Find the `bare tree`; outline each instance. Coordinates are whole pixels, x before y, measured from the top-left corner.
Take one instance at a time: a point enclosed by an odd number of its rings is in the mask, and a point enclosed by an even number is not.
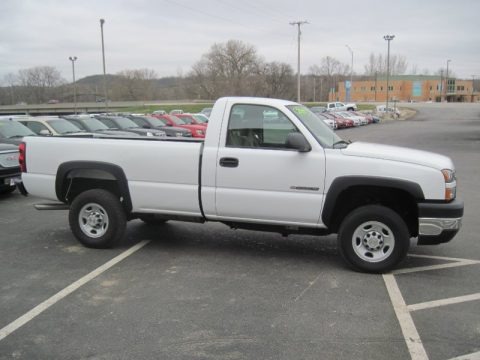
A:
[[[32,68],[19,70],[17,78],[19,86],[22,86],[25,92],[25,97],[32,103],[40,103],[45,102],[50,98],[59,95],[57,87],[65,83],[65,81],[61,76],[60,72],[56,68],[49,66],[38,66]]]
[[[113,94],[115,98],[118,98],[132,100],[150,100],[154,98],[154,80],[159,78],[154,70],[144,68],[142,69],[131,69],[123,70],[117,73],[118,77],[115,86],[117,91]]]
[[[367,65],[364,66],[365,71],[365,75],[373,76],[377,73],[379,75],[386,75],[387,71],[387,57],[380,53],[376,55],[371,53],[369,57],[369,61]],[[406,60],[405,56],[395,54],[390,56],[390,75],[401,75],[405,73],[408,67],[408,63]]]
[[[211,47],[209,52],[203,55],[199,61],[193,65],[190,76],[195,82],[199,84],[201,92],[208,98],[212,99],[222,95],[248,95],[250,90],[247,86],[248,78],[255,75],[258,71],[259,65],[261,61],[254,46],[242,42],[237,40],[229,40],[227,43],[215,44]]]

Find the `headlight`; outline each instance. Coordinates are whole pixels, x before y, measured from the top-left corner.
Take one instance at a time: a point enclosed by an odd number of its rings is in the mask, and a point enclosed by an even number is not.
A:
[[[199,135],[204,135],[204,131],[202,130],[196,130],[196,134]]]
[[[452,170],[448,169],[444,169],[440,172],[442,172],[445,182],[445,200],[448,201],[455,199],[456,195],[456,179],[455,172]]]
[[[152,132],[148,132],[147,131],[146,136],[153,136],[153,133]]]
[[[444,177],[446,183],[450,183],[454,181],[455,181],[455,172],[449,169],[443,169],[441,171]]]

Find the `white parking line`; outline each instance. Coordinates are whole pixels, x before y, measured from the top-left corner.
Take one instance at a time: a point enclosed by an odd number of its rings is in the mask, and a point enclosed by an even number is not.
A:
[[[421,310],[436,307],[448,305],[460,303],[471,301],[480,300],[480,293],[475,293],[477,294],[473,294],[462,296],[449,298],[431,301],[420,303],[409,305],[408,306],[409,311],[414,311]]]
[[[102,265],[83,277],[68,286],[29,311],[0,330],[0,341],[36,317],[59,301],[104,272],[142,248],[150,242],[150,240],[145,240],[131,247],[106,263]]]
[[[441,264],[426,266],[422,266],[418,267],[401,269],[393,271],[392,270],[392,274],[396,275],[417,272],[435,270],[464,266],[471,265],[480,264],[480,261],[466,259],[462,261],[456,261],[449,263],[445,264]]]
[[[480,360],[480,352],[476,352],[474,353],[468,354],[457,357],[456,357],[449,360]]]
[[[428,360],[428,357],[412,318],[397,283],[393,274],[384,274],[383,278],[389,295],[396,315],[398,320],[412,360]]]

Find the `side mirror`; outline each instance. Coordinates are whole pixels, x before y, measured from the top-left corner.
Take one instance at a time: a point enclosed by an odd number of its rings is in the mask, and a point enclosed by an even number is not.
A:
[[[46,129],[42,129],[41,131],[40,129],[39,135],[44,136],[48,136],[52,135],[50,131]]]
[[[292,132],[287,135],[286,143],[286,147],[292,149],[294,149],[300,152],[307,152],[311,151],[311,147],[310,145],[302,133],[298,132]]]

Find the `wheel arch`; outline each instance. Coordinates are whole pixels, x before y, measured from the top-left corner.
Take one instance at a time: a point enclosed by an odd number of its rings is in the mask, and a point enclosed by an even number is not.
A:
[[[424,194],[419,184],[410,181],[397,179],[365,176],[346,176],[335,179],[332,183],[327,193],[322,211],[322,222],[333,232],[337,232],[339,225],[347,213],[357,207],[362,205],[378,203],[385,205],[397,211],[408,211],[408,220],[410,232],[415,235],[418,230],[418,201],[424,200]]]
[[[62,202],[71,203],[76,196],[82,191],[97,188],[101,188],[110,191],[119,197],[126,212],[130,213],[132,209],[132,204],[127,179],[123,169],[119,166],[111,163],[94,161],[69,161],[61,164],[58,168],[56,177],[55,188],[57,198]]]

